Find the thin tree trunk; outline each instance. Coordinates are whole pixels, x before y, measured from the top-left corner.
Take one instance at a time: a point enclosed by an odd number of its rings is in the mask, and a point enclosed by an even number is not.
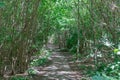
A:
[[[80,1],[78,0],[77,11],[78,11],[77,16],[78,14],[77,24],[77,28],[78,28],[77,32],[78,36],[77,43],[77,48],[76,59],[78,59],[78,56],[80,52],[80,48],[79,50],[80,46],[80,13],[79,9]]]

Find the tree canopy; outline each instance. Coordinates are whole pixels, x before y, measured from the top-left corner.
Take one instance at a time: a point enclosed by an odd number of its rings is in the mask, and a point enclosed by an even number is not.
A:
[[[75,60],[81,61],[81,62],[85,60],[89,63],[90,60],[95,67],[94,68],[96,72],[98,71],[101,73],[105,73],[106,76],[111,76],[111,78],[114,73],[114,77],[119,80],[120,78],[119,67],[114,66],[116,65],[120,66],[119,62],[120,58],[119,59],[120,49],[120,0],[1,0],[0,3],[0,75],[3,76],[8,71],[10,71],[10,74],[13,75],[21,73],[24,73],[29,67],[31,60],[32,57],[36,55],[41,54],[41,50],[43,50],[44,45],[48,45],[46,44],[50,42],[50,39],[52,39],[52,43],[58,45],[60,49],[67,49],[73,56],[74,57],[75,55]],[[111,70],[108,69],[112,66],[117,67]]]

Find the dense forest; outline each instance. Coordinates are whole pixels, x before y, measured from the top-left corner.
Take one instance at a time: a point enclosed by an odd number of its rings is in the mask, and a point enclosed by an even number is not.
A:
[[[116,80],[120,80],[120,0],[0,0],[0,80]],[[51,74],[47,76],[43,76],[40,74],[41,70],[37,70],[34,68],[46,67],[55,62],[59,59],[59,63],[63,63],[67,64],[71,67],[69,71],[76,71],[81,74],[82,74],[80,78],[72,79],[71,77],[67,78],[62,78],[65,74],[61,74],[61,78],[58,77],[54,78],[54,76],[50,76]],[[52,56],[56,55],[63,56],[60,58],[57,59]],[[49,79],[44,77],[52,77],[55,79]],[[36,79],[33,76],[37,75]],[[50,59],[51,55],[53,59]],[[65,57],[63,60],[62,58]],[[39,73],[39,75],[36,74]],[[60,66],[63,64],[59,65]]]

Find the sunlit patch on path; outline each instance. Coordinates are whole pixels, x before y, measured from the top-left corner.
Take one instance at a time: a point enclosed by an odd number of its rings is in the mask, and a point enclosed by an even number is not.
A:
[[[70,68],[69,63],[67,59],[68,59],[66,55],[65,57],[62,53],[61,55],[62,52],[60,52],[54,51],[55,47],[53,46],[48,45],[49,48],[53,50],[51,57],[52,61],[52,65],[51,63],[49,66],[42,68],[38,68],[38,71],[42,73],[43,74],[40,74],[33,76],[33,80],[81,80],[81,76],[82,76],[79,71],[74,71]]]

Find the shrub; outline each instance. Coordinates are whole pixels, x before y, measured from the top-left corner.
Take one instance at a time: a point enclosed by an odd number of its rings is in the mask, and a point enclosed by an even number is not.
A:
[[[10,79],[11,80],[30,80],[26,77],[21,77],[15,76]]]

